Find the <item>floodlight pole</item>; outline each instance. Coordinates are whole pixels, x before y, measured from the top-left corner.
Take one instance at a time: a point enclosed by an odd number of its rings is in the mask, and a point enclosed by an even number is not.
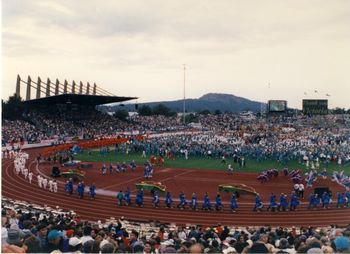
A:
[[[186,99],[185,94],[185,90],[186,86],[185,88],[186,76],[186,64],[183,64],[184,76],[183,92],[183,123],[185,126],[185,97]]]

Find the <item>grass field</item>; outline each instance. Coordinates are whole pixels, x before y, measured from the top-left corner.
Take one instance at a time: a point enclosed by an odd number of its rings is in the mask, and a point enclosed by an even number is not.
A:
[[[266,169],[273,169],[271,168],[281,169],[285,167],[277,161],[267,160],[262,162],[258,162],[253,159],[246,158],[246,164],[244,168],[239,168],[238,164],[233,162],[233,160],[226,159],[226,164],[221,163],[221,159],[215,158],[192,158],[190,157],[187,161],[183,158],[176,158],[173,160],[169,160],[165,159],[164,167],[175,168],[184,168],[201,169],[224,170],[227,168],[227,164],[231,163],[235,171],[250,172],[260,172]],[[83,161],[98,162],[111,163],[124,162],[128,163],[135,159],[135,163],[143,165],[149,158],[149,155],[146,159],[141,157],[141,153],[131,154],[127,155],[121,152],[115,153],[112,149],[107,155],[101,155],[99,151],[93,150],[88,151],[84,151],[74,156],[75,159]],[[331,163],[328,167],[328,175],[334,170],[343,170],[348,175],[350,175],[350,165],[344,166],[339,166],[335,163]],[[290,170],[298,168],[306,170],[306,166],[296,161],[290,161],[287,166]],[[322,168],[322,163],[319,167]]]

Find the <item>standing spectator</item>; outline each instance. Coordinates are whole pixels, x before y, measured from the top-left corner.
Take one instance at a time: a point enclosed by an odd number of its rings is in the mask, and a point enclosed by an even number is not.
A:
[[[63,236],[62,232],[59,231],[55,229],[54,229],[50,231],[47,236],[48,242],[48,243],[43,249],[43,251],[47,253],[51,253],[53,251],[59,250],[59,246],[60,242],[61,241]]]

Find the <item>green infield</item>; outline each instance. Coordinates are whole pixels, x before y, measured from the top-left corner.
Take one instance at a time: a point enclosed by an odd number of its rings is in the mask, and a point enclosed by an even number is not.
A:
[[[221,159],[217,158],[190,157],[187,161],[183,158],[165,159],[164,167],[175,168],[207,169],[218,170],[226,170],[229,162],[233,167],[234,171],[251,172],[260,172],[267,169],[283,169],[285,166],[278,162],[271,160],[267,160],[259,162],[253,159],[246,158],[246,163],[245,167],[241,168],[233,160],[227,159],[225,164],[221,162]],[[120,152],[116,153],[112,150],[106,154],[101,154],[99,151],[93,150],[84,151],[74,156],[75,159],[87,162],[119,163],[126,162],[127,164],[134,160],[138,165],[142,165],[149,159],[150,155],[147,155],[147,158],[142,158],[140,153],[132,153],[127,155]],[[330,163],[328,167],[328,174],[332,174],[332,170],[344,170],[345,174],[350,175],[350,165],[340,166],[335,163]],[[291,170],[299,168],[299,169],[306,170],[306,166],[296,161],[290,161],[286,166]],[[323,167],[322,162],[319,168]]]

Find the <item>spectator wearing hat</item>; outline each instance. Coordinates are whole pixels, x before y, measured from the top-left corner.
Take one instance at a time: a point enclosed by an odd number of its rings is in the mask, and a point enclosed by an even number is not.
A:
[[[19,247],[22,247],[23,244],[24,234],[21,230],[17,229],[14,229],[10,228],[7,233],[7,243],[11,245],[15,245]]]
[[[347,253],[350,251],[349,246],[349,238],[344,236],[338,236],[334,241],[335,248],[336,252]]]
[[[74,230],[72,229],[68,229],[69,230],[66,230],[64,238],[63,236],[62,247],[62,251],[64,252],[68,252],[69,250],[69,243],[70,237],[71,239],[74,235]]]
[[[53,252],[51,251],[59,250],[60,248],[60,244],[63,236],[62,232],[59,231],[55,229],[54,229],[50,231],[47,236],[48,242],[48,244],[43,248],[44,252],[49,253]]]
[[[81,239],[78,239],[80,238],[74,236],[69,239],[69,252],[80,253],[80,251],[82,247],[82,243]]]
[[[230,246],[230,247],[227,248],[222,251],[224,254],[234,254],[238,252],[234,249],[236,248],[234,248]]]

